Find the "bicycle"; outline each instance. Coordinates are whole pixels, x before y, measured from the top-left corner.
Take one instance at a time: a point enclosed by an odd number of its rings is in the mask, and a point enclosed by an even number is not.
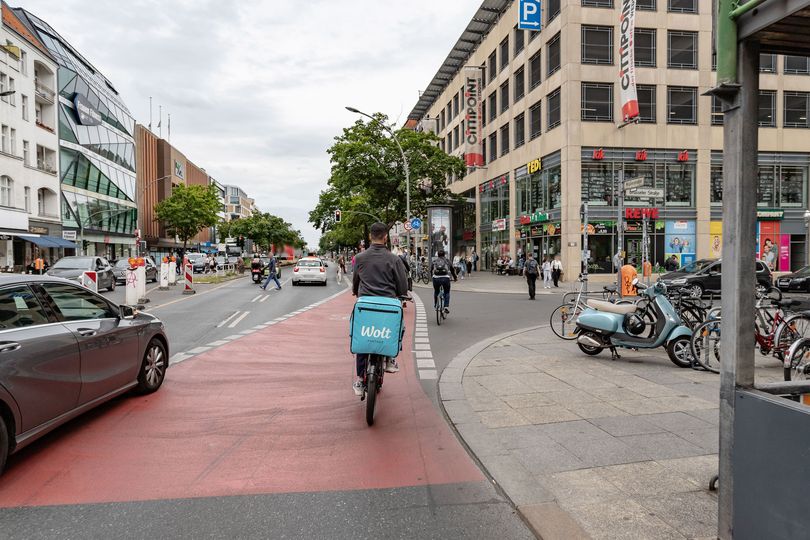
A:
[[[386,357],[375,354],[368,354],[366,361],[366,369],[363,380],[363,391],[361,397],[361,401],[366,400],[366,421],[368,426],[372,426],[374,422],[374,416],[377,396],[381,389],[385,372],[384,368],[384,364]]]
[[[550,326],[555,335],[566,340],[574,340],[578,336],[575,332],[577,317],[588,307],[586,302],[587,298],[600,295],[603,300],[614,302],[619,301],[618,291],[615,285],[604,286],[601,291],[591,292],[586,291],[587,277],[581,276],[578,280],[581,284],[578,291],[566,293],[563,297],[563,303],[554,310],[550,316]]]
[[[431,280],[431,275],[426,265],[420,265],[418,272],[417,281],[421,281],[425,284],[429,284]]]
[[[336,276],[336,280],[338,284],[342,284],[343,277],[343,273],[342,269],[340,265],[338,265]]]
[[[440,326],[443,320],[447,319],[447,314],[445,311],[445,290],[446,284],[443,282],[446,280],[442,280],[442,282],[439,287],[439,290],[435,304],[436,315],[437,325]]]
[[[789,349],[784,362],[784,377],[785,381],[798,380],[806,380],[810,379],[810,338],[803,338],[794,342]]]

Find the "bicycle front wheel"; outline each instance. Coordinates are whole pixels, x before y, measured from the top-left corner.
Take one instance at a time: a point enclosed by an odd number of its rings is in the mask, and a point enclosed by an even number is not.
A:
[[[437,325],[441,325],[443,317],[444,304],[443,297],[443,289],[440,289],[439,295],[436,304],[436,317]]]
[[[720,355],[721,321],[718,319],[712,319],[705,322],[696,327],[690,340],[690,345],[693,358],[705,369],[715,373],[719,373],[720,365]]]
[[[565,340],[573,340],[578,336],[575,332],[576,328],[576,321],[582,310],[574,303],[559,305],[552,313],[550,317],[550,326],[555,335]]]
[[[430,277],[428,273],[423,273],[421,277],[422,282],[425,284],[429,284],[430,282]]]
[[[784,363],[784,378],[786,381],[797,380],[806,380],[810,379],[810,340],[806,339],[801,339],[793,344],[787,354],[787,358]]]
[[[774,341],[774,356],[783,361],[785,355],[792,344],[802,338],[810,338],[810,313],[804,312],[800,312],[789,316],[782,320],[775,330]]]

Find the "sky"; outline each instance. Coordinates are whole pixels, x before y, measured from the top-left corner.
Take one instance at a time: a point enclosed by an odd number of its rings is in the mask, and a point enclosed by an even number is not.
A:
[[[320,234],[306,220],[331,172],[327,150],[336,135],[358,118],[344,109],[348,105],[369,113],[382,112],[401,125],[470,20],[482,0],[306,0],[237,0],[226,2],[207,0],[133,0],[126,2],[102,2],[95,0],[10,0],[12,6],[25,8],[50,24],[112,82],[139,123],[149,124],[149,96],[153,98],[153,129],[157,132],[158,105],[163,109],[163,137],[167,138],[166,115],[171,113],[171,143],[221,183],[240,185],[263,211],[279,215],[301,230],[310,245],[316,246]]]

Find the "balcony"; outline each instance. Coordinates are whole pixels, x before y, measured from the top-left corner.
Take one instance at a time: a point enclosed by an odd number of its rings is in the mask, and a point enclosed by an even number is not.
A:
[[[36,121],[36,125],[41,128],[51,133],[55,133],[55,132],[54,128],[49,126],[41,121],[41,120],[37,119]]]
[[[54,104],[55,98],[55,92],[45,84],[38,78],[35,81],[35,93],[37,101],[42,101],[49,104]]]
[[[49,174],[56,175],[57,173],[55,166],[51,163],[44,160],[38,159],[36,168],[41,171]]]

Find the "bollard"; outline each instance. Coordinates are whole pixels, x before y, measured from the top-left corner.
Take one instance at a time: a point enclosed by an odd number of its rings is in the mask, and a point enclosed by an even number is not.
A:
[[[145,260],[139,257],[137,260],[136,276],[137,274],[136,287],[138,299],[137,300],[138,304],[144,304],[149,302],[149,298],[146,298],[146,283],[145,264]]]
[[[94,292],[98,293],[97,272],[93,271],[84,271],[80,278],[80,282],[82,286]]]
[[[136,263],[134,258],[130,258],[128,261],[130,266],[126,270],[125,277],[125,304],[131,306],[136,306],[138,297],[137,292],[137,274],[135,268]]]
[[[193,294],[196,292],[193,288],[193,268],[191,264],[186,263],[184,266],[184,281],[185,281],[183,293],[184,295],[188,295]]]
[[[161,263],[160,268],[160,283],[159,290],[169,290],[169,265],[168,258],[164,257]]]
[[[177,282],[177,267],[176,256],[169,257],[168,283],[169,286],[176,286]]]

